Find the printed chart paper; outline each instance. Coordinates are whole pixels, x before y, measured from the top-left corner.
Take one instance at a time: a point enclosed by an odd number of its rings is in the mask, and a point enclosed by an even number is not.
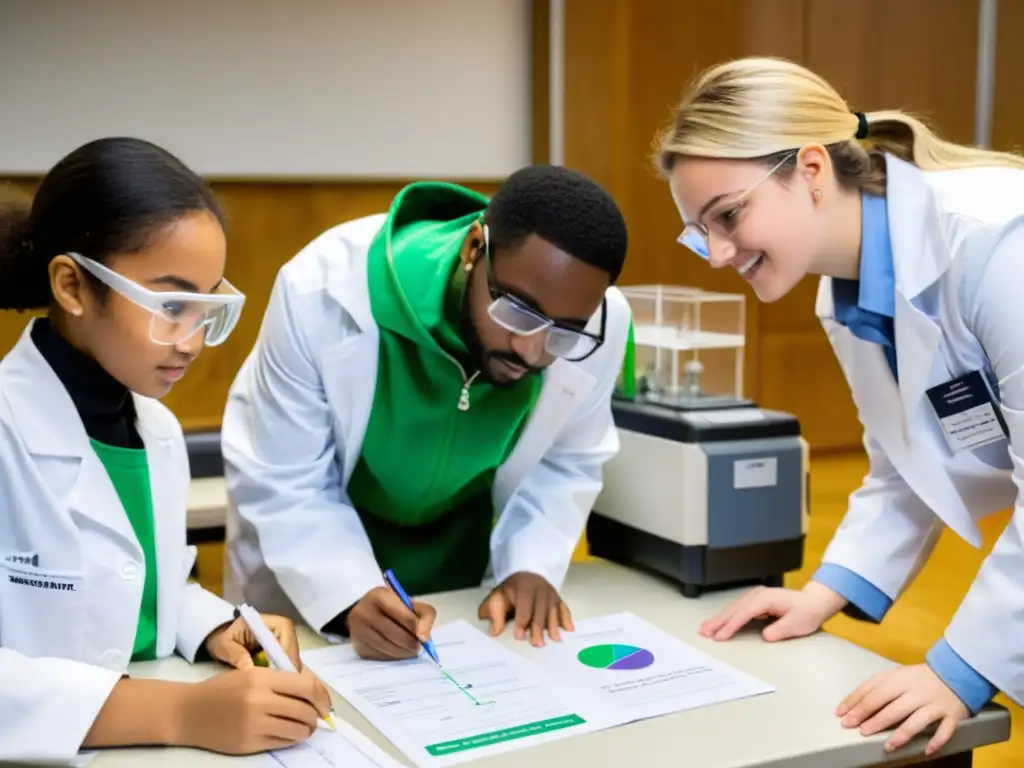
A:
[[[360,660],[349,645],[305,652],[302,660],[320,678],[339,693],[419,767],[452,765],[606,727],[582,697],[567,697],[559,685],[551,683],[538,668],[462,620],[434,629],[432,637],[446,674],[424,656],[394,663]]]
[[[405,768],[351,725],[335,717],[337,732],[321,726],[307,741],[286,749],[272,751],[253,760],[253,768],[258,765],[262,768]]]
[[[603,617],[575,621],[575,632],[562,632],[562,643],[550,642],[540,649],[529,649],[527,657],[546,670],[549,679],[558,679],[589,700],[596,700],[615,725],[772,692],[773,687],[721,662],[666,633],[629,612]]]

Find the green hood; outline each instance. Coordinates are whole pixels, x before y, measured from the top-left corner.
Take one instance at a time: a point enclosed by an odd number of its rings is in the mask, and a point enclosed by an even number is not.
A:
[[[381,568],[392,568],[412,595],[479,585],[489,560],[489,544],[495,512],[492,500],[492,477],[513,449],[538,397],[543,378],[531,375],[510,389],[492,387],[466,366],[465,346],[458,333],[468,273],[460,265],[459,253],[469,231],[489,204],[487,198],[451,183],[425,182],[408,185],[396,198],[368,253],[368,284],[372,313],[380,329],[377,372],[373,404],[360,452],[347,488]]]
[[[458,312],[461,307],[467,273],[459,268],[459,252],[472,224],[480,219],[489,202],[483,195],[454,184],[442,182],[417,182],[407,186],[395,197],[384,223],[370,247],[368,261],[372,312],[379,326],[419,344],[436,349],[441,345],[455,353],[464,352],[464,346],[458,333]]]

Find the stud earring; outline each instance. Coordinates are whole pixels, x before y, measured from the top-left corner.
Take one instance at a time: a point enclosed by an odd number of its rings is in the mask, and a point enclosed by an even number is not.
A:
[[[473,262],[466,262],[464,265],[464,270],[467,274],[472,272],[474,266]]]
[[[822,191],[819,189],[814,189],[813,193],[813,197],[815,201],[819,201],[822,197]]]

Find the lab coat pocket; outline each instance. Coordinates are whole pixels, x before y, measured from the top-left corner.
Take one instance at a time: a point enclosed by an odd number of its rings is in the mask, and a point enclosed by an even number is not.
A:
[[[79,658],[84,627],[82,606],[84,582],[82,574],[40,568],[5,558],[0,564],[0,646],[33,657],[51,656],[74,659]]]

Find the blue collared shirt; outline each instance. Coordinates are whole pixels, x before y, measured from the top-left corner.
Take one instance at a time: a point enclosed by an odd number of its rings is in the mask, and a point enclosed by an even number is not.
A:
[[[895,281],[886,202],[885,197],[863,194],[862,199],[862,244],[859,280],[832,279],[835,319],[844,325],[858,338],[881,345],[893,375],[897,377],[894,325],[895,305]],[[823,562],[812,579],[835,591],[849,602],[845,613],[857,619],[881,622],[893,602],[887,595],[861,576],[842,566]],[[931,648],[926,657],[926,662],[935,673],[964,703],[972,713],[980,709],[996,694],[997,689],[962,659],[943,638]]]
[[[863,194],[862,199],[862,241],[859,280],[833,278],[832,282],[835,319],[859,338],[882,346],[893,375],[897,376],[894,327],[895,303],[895,279],[885,197]]]

